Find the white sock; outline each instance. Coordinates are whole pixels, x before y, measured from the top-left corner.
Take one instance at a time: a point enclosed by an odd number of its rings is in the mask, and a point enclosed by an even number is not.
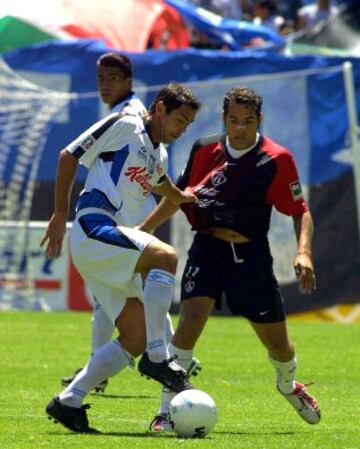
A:
[[[274,367],[276,371],[276,382],[280,391],[285,394],[289,394],[293,392],[295,388],[295,380],[296,374],[297,360],[295,356],[290,361],[286,362],[281,362],[274,359],[269,354],[268,357],[270,362]]]
[[[75,378],[59,395],[60,401],[64,404],[73,407],[81,407],[84,397],[95,387],[104,380],[116,374],[128,366],[133,364],[133,357],[123,348],[118,340],[113,340],[98,349],[90,359],[86,366],[79,372]]]
[[[98,349],[105,344],[111,341],[114,330],[114,325],[107,315],[99,302],[94,298],[94,308],[92,322],[92,355]]]
[[[170,356],[177,356],[176,361],[176,363],[182,367],[186,371],[188,370],[191,364],[193,356],[193,349],[187,350],[176,347],[171,343],[168,346]]]
[[[165,327],[166,341],[168,345],[169,345],[174,334],[174,330],[171,317],[169,313],[168,312],[166,316]]]
[[[193,354],[193,350],[184,350],[173,346],[170,342],[169,346],[169,350],[170,356],[175,355],[177,356],[176,363],[180,366],[187,371],[192,361]],[[163,388],[161,394],[160,408],[158,413],[165,414],[163,413],[168,413],[170,403],[172,399],[177,393],[171,391],[166,388]]]
[[[171,304],[173,289],[175,278],[172,273],[158,269],[151,269],[145,281],[143,305],[144,307],[146,328],[147,346],[146,350],[150,359],[155,362],[161,362],[169,357],[166,340],[165,327],[166,317]]]

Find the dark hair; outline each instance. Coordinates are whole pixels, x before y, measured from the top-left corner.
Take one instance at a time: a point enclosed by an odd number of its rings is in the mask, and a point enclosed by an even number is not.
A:
[[[199,101],[191,91],[186,87],[177,83],[171,82],[160,90],[153,101],[149,109],[150,113],[153,113],[155,109],[155,105],[160,101],[163,101],[167,113],[169,113],[173,110],[179,108],[183,105],[189,106],[196,111],[200,108],[201,105]]]
[[[253,89],[246,86],[239,86],[231,89],[225,94],[223,102],[223,113],[226,115],[229,109],[229,104],[232,102],[253,106],[255,109],[257,117],[260,117],[262,105],[262,97]]]
[[[273,0],[253,0],[253,4],[254,6],[267,7],[272,14],[276,12],[277,12],[277,6],[275,1]]]
[[[119,53],[111,52],[101,55],[97,61],[97,66],[112,67],[120,68],[119,69],[123,74],[126,78],[131,77],[132,79],[133,74],[132,67],[132,63],[128,57]]]

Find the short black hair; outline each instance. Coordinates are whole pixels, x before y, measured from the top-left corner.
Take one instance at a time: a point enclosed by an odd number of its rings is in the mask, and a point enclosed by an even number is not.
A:
[[[273,13],[277,12],[277,6],[275,1],[273,0],[253,0],[253,6],[267,7],[271,13]]]
[[[196,111],[199,110],[201,105],[199,100],[196,97],[188,88],[180,84],[174,82],[170,82],[158,92],[149,109],[150,113],[153,113],[155,109],[155,105],[160,101],[163,101],[167,113],[169,113],[173,110],[179,108],[183,105],[189,106],[191,108]]]
[[[250,106],[254,106],[257,116],[260,117],[263,99],[256,91],[249,87],[245,86],[238,86],[231,89],[225,94],[223,102],[223,113],[226,115],[228,112],[230,103],[233,102]]]
[[[127,78],[132,78],[133,72],[132,64],[129,58],[123,54],[112,52],[102,54],[97,61],[97,66],[112,67],[120,68],[119,69],[123,74]]]

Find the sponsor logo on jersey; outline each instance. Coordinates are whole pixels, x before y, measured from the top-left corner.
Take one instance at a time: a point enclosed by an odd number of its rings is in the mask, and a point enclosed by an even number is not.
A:
[[[131,166],[133,167],[128,167],[126,173],[125,171],[125,176],[129,178],[130,182],[134,182],[139,184],[143,190],[145,195],[151,191],[152,187],[150,183],[151,175],[146,171],[146,167],[137,167]]]
[[[299,181],[296,181],[289,184],[293,198],[294,200],[298,200],[302,198],[303,198],[303,196],[301,186]]]
[[[147,161],[147,151],[145,146],[140,146],[142,147],[138,150],[137,155],[139,158],[145,161]]]
[[[211,177],[213,186],[217,187],[218,186],[226,182],[227,180],[223,172],[214,172]]]
[[[163,172],[163,170],[159,163],[156,165],[156,170],[159,175],[161,175]]]
[[[96,139],[91,135],[90,134],[87,138],[82,141],[80,145],[85,151],[89,149],[96,141]]]
[[[212,197],[216,196],[217,193],[219,193],[219,191],[212,187],[206,187],[203,185],[199,185],[195,190],[195,191],[197,194],[201,194],[205,196],[209,196]]]
[[[213,199],[201,198],[203,199],[199,199],[196,204],[199,208],[206,208],[208,207],[216,201]]]

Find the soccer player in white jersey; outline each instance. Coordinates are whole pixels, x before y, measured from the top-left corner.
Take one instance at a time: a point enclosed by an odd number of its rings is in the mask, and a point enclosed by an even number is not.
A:
[[[140,99],[132,89],[133,75],[133,70],[131,60],[125,55],[113,52],[104,54],[98,59],[96,67],[98,90],[103,103],[107,105],[111,113],[123,113],[137,115],[143,118],[147,117],[148,111]],[[102,346],[110,341],[114,332],[114,324],[107,315],[98,300],[94,297],[94,308],[92,322],[92,328],[91,351],[92,354]],[[129,216],[122,217],[122,224],[128,226],[133,226],[146,217],[156,206],[156,202],[152,194],[145,197],[142,211],[143,217],[135,217],[136,221],[131,221]],[[166,329],[167,341],[169,341],[174,333],[171,318],[167,313],[166,322]],[[76,375],[83,368],[78,368],[73,375],[65,377],[61,379],[61,384],[65,386],[69,385],[73,380]],[[104,392],[108,384],[108,379],[103,379],[95,388],[95,392]]]
[[[46,246],[46,256],[58,257],[61,251],[66,226],[71,188],[80,162],[89,169],[84,189],[77,202],[77,214],[70,234],[71,252],[75,265],[88,286],[119,331],[119,337],[99,348],[69,386],[50,402],[46,408],[47,415],[76,432],[91,432],[86,414],[87,405],[82,404],[84,398],[99,382],[116,374],[128,366],[134,366],[134,357],[143,354],[137,367],[141,373],[158,381],[171,390],[178,392],[192,387],[186,376],[186,372],[169,357],[165,333],[165,319],[171,302],[177,259],[174,249],[151,235],[134,228],[123,226],[124,216],[136,221],[141,217],[145,198],[151,191],[167,197],[175,204],[196,201],[196,196],[189,192],[179,190],[171,181],[167,174],[167,153],[164,145],[172,142],[183,134],[189,124],[193,121],[200,106],[199,102],[189,89],[174,82],[160,90],[151,106],[149,117],[146,121],[135,115],[112,114],[95,124],[60,152],[58,169],[56,179],[55,210],[41,244]]]

